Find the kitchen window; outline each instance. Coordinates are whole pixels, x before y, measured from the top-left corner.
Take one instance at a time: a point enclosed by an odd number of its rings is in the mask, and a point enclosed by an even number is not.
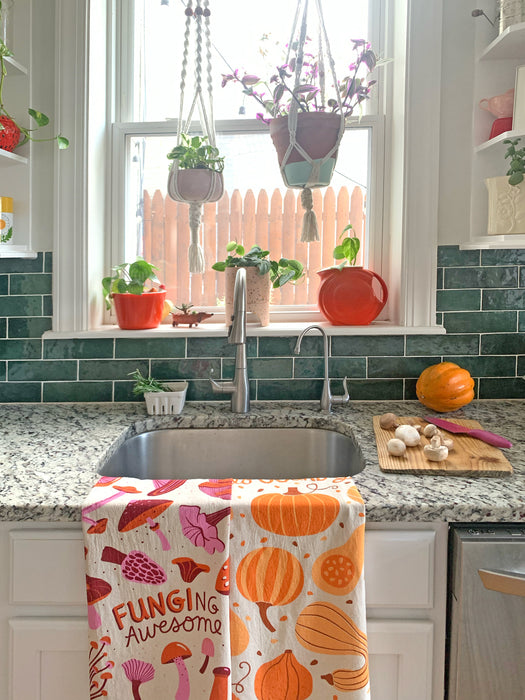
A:
[[[144,208],[137,207],[143,190],[132,184],[137,144],[165,140],[158,150],[165,154],[174,143],[176,123],[170,119],[176,109],[179,73],[166,69],[166,107],[159,99],[132,99],[137,92],[136,71],[119,70],[143,59],[134,40],[132,4],[120,0],[58,1],[58,118],[62,131],[73,134],[74,145],[67,159],[58,160],[57,214],[55,248],[56,262],[55,331],[86,331],[100,326],[103,318],[98,285],[110,265],[141,252],[137,234],[144,225]],[[364,261],[386,279],[390,293],[388,312],[378,332],[385,332],[400,327],[416,327],[422,332],[434,326],[437,223],[437,170],[441,34],[435,30],[441,23],[441,0],[432,0],[422,8],[416,3],[369,0],[370,20],[375,28],[372,47],[392,60],[379,77],[381,86],[362,121],[350,125],[342,146],[352,152],[355,138],[361,138],[360,152],[368,154],[368,173],[348,175],[367,187],[365,217],[367,228]],[[234,144],[248,138],[254,143],[263,136],[271,150],[270,140],[259,123],[225,114],[216,113],[219,138]],[[228,94],[227,103],[238,111],[243,95],[234,86],[216,87],[214,94]],[[324,0],[325,15],[341,15],[341,5],[334,0]],[[312,303],[284,302],[282,306],[315,314]],[[336,168],[348,176],[346,168],[352,157],[342,152]],[[196,303],[199,283],[189,282],[192,303]],[[281,37],[291,24],[282,20],[276,30]],[[313,252],[311,271],[321,267]],[[392,105],[385,120],[382,113],[384,104]],[[421,177],[421,162],[425,162],[425,177]],[[214,44],[220,40],[215,27]],[[281,186],[280,176],[276,174],[276,186]],[[429,69],[434,80],[426,80]],[[310,244],[311,251],[320,244]]]

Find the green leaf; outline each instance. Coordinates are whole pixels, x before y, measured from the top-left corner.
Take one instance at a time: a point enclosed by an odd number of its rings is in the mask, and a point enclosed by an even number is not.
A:
[[[65,137],[59,135],[56,137],[57,139],[58,146],[60,150],[64,150],[68,148],[70,144],[69,140]]]
[[[49,124],[49,119],[46,115],[39,111],[29,108],[28,111],[29,115],[35,120],[39,127],[45,126]]]
[[[147,279],[151,279],[154,281],[156,278],[154,272],[157,268],[149,263],[142,259],[138,259],[138,260],[130,265],[129,270],[129,274],[132,280],[140,283],[143,285]]]
[[[226,262],[216,262],[216,263],[212,265],[212,269],[220,272],[224,272],[227,266]]]
[[[513,173],[509,178],[509,184],[514,186],[519,184],[524,180],[524,176],[522,172],[516,173]]]
[[[333,253],[333,257],[337,260],[344,259],[346,256],[342,245],[340,245],[335,247]]]
[[[112,286],[112,292],[123,293],[129,292],[128,291],[128,285],[125,280],[121,279],[117,279],[119,280],[114,281],[114,283]]]
[[[131,281],[127,286],[127,291],[132,294],[139,295],[143,294],[144,288],[142,283],[135,281]]]
[[[240,244],[238,244],[237,246],[236,244],[235,250],[236,254],[240,256],[244,256],[245,252],[245,248]]]

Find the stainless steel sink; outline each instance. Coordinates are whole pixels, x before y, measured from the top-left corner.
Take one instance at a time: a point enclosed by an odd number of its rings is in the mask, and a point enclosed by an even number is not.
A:
[[[251,428],[189,429],[179,428],[147,432],[128,439],[106,460],[99,471],[102,476],[124,476],[147,479],[196,478],[296,478],[350,476],[364,470],[364,459],[360,449],[349,437],[335,431],[312,428]]]

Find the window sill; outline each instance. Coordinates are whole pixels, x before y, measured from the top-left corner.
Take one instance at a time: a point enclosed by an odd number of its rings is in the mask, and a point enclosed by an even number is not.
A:
[[[155,338],[178,337],[221,337],[227,335],[227,330],[224,324],[205,322],[197,327],[173,327],[165,323],[156,329],[146,330],[123,330],[115,325],[109,325],[86,331],[48,331],[43,334],[43,339],[84,338]],[[315,324],[323,328],[328,336],[350,336],[439,335],[445,334],[445,329],[441,326],[403,326],[382,322],[375,323],[367,326],[333,326],[324,321]],[[271,323],[265,327],[247,324],[247,335],[254,337],[270,337],[297,336],[312,323],[306,322]]]

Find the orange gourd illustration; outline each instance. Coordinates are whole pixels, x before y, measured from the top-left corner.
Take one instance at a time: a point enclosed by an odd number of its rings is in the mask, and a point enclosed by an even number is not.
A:
[[[336,670],[331,673],[320,676],[322,679],[327,681],[331,685],[338,690],[342,692],[349,692],[361,689],[367,685],[369,678],[368,664],[366,660],[361,668],[357,670],[341,669]]]
[[[329,527],[337,517],[340,508],[339,501],[335,498],[326,494],[310,493],[306,494],[300,493],[297,487],[289,487],[287,493],[273,493],[263,494],[254,498],[251,504],[252,517],[259,526],[264,529],[279,535],[294,536],[305,536],[319,533]]]
[[[297,619],[295,630],[296,636],[300,643],[307,649],[316,653],[339,655],[340,654],[361,655],[367,657],[367,648],[366,635],[360,630],[346,613],[331,603],[324,601],[318,601],[310,604],[303,609]]]
[[[244,652],[248,645],[250,637],[247,627],[241,618],[230,608],[229,614],[230,626],[230,648],[232,656],[236,656]]]
[[[247,599],[257,604],[259,608],[261,618],[264,624],[271,632],[275,631],[267,616],[267,611],[270,606],[289,604],[297,598],[304,585],[304,575],[302,567],[298,559],[288,551],[274,547],[263,547],[250,552],[242,559],[237,568],[236,579],[238,591]]]
[[[261,665],[256,674],[254,682],[255,693],[258,700],[305,700],[311,695],[313,686],[312,677],[308,669],[299,663],[291,650],[285,650],[282,654],[270,661]]]
[[[361,495],[359,491],[355,485],[352,485],[347,491],[347,497],[354,501],[358,502],[362,504],[364,503],[364,502]]]
[[[363,566],[363,554],[365,525],[361,524],[343,545],[323,552],[315,561],[312,568],[312,577],[316,585],[325,592],[334,595],[345,595],[354,589],[361,575]]]

